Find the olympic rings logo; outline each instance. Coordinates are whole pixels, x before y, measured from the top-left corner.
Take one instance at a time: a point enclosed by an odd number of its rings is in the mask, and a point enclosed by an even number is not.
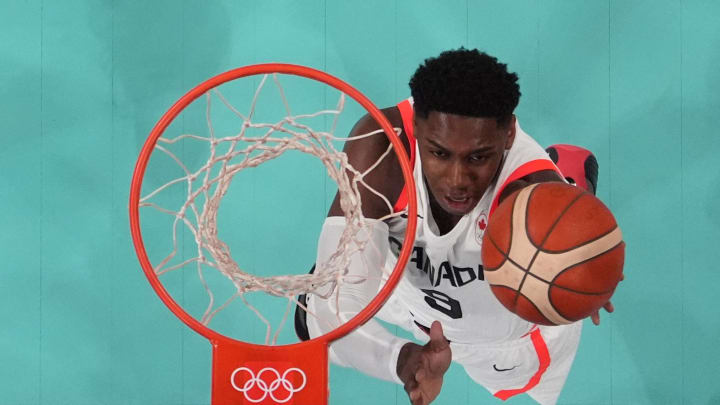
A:
[[[300,391],[305,387],[307,380],[305,373],[300,368],[288,368],[282,375],[275,369],[271,367],[266,367],[260,370],[256,376],[251,369],[244,367],[239,367],[231,374],[230,381],[234,389],[244,394],[245,399],[253,403],[259,403],[266,399],[268,395],[277,403],[284,403],[289,401],[295,393]],[[297,389],[287,377],[292,372],[297,372],[302,378],[302,382]],[[235,381],[236,375],[244,370],[250,377],[241,387],[237,385]],[[275,391],[281,387],[288,392],[287,396],[283,398],[279,398],[275,396]],[[274,380],[269,384],[261,378],[264,373],[269,373],[274,376]],[[262,392],[261,396],[253,398],[249,393],[256,386]]]

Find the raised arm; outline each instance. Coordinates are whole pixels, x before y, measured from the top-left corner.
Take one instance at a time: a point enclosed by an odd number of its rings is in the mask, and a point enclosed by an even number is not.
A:
[[[387,224],[379,219],[391,213],[393,208],[367,188],[360,186],[360,191],[364,217],[377,220],[371,222],[367,237],[377,249],[369,248],[352,256],[345,277],[357,276],[365,280],[360,283],[343,283],[327,300],[317,295],[308,295],[308,310],[315,315],[307,317],[307,326],[310,337],[315,337],[339,326],[339,322],[345,322],[364,308],[377,295],[381,282],[382,272],[389,249]],[[366,374],[386,380],[402,383],[397,374],[397,360],[401,349],[408,341],[395,336],[373,319],[333,344],[330,348],[331,359],[338,364],[352,367]],[[366,174],[363,180],[367,185],[383,195],[392,205],[400,194],[404,185],[401,169],[395,155],[391,151],[373,170]],[[356,170],[363,172],[374,165],[391,144],[385,135],[378,134],[370,137],[347,142],[344,149],[350,163]],[[324,263],[334,252],[346,224],[340,206],[340,198],[337,194],[330,209],[319,239],[316,264]],[[377,130],[380,126],[371,118],[366,116],[359,120],[349,136],[356,136]],[[383,110],[394,127],[402,127],[402,121],[397,107]]]

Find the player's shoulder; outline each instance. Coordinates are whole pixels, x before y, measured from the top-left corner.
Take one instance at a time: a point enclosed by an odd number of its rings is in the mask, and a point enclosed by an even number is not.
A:
[[[352,131],[357,134],[366,133],[380,129],[380,124],[368,113],[367,113],[359,119]],[[391,126],[402,129],[403,127],[402,117],[399,108],[396,105],[380,109],[380,111],[387,119]],[[384,137],[376,137],[380,139]],[[385,139],[387,141],[386,136]]]
[[[403,123],[401,113],[399,107],[396,105],[392,106],[381,109],[381,111],[388,119],[390,123],[394,126],[402,126]]]
[[[545,151],[535,139],[524,131],[516,121],[516,132],[513,144],[503,163],[503,167],[498,179],[499,203],[514,192],[528,185],[536,183],[564,181],[555,165]]]
[[[410,142],[406,133],[406,129],[401,112],[398,106],[394,105],[380,109],[381,112],[386,118],[392,127],[399,131],[399,137],[408,154],[410,154]],[[376,152],[371,154],[380,154],[384,153],[390,143],[388,136],[373,136],[365,138],[359,143],[365,154],[368,150]],[[379,130],[382,126],[368,113],[358,120],[352,131],[351,136],[355,136],[364,134]],[[413,123],[407,123],[409,126]]]
[[[546,161],[552,163],[546,152],[538,142],[521,128],[518,121],[515,122],[515,134],[512,146],[507,152],[503,162],[503,174],[509,175],[519,168],[524,166],[530,162],[539,161]]]
[[[547,156],[544,150],[537,140],[523,129],[520,124],[520,120],[516,118],[515,125],[515,139],[513,143],[513,147],[511,149],[513,152],[521,154],[523,158],[536,158],[540,156],[547,157]]]
[[[359,119],[350,133],[350,137],[359,137],[355,140],[346,143],[344,150],[348,158],[349,164],[359,172],[363,174],[363,183],[374,191],[369,191],[367,187],[360,188],[363,213],[367,218],[381,218],[392,212],[392,207],[388,207],[386,201],[396,202],[399,197],[404,186],[402,171],[395,153],[387,154],[390,143],[389,137],[381,133],[371,136],[360,136],[376,131],[381,128],[379,123],[369,113]],[[405,134],[401,113],[396,105],[381,109],[391,126],[400,130],[400,138],[407,151],[410,145]],[[342,215],[339,199],[337,197],[330,209],[329,216]],[[386,200],[380,199],[376,193],[385,197]]]

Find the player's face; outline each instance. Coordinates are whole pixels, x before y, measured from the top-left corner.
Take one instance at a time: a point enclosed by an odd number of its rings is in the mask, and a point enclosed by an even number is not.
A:
[[[424,176],[432,197],[439,206],[450,215],[461,216],[472,211],[488,187],[493,181],[502,162],[504,151],[512,146],[515,133],[515,119],[505,126],[499,126],[494,118],[478,118],[431,111],[426,119],[415,117],[415,133],[418,143]]]

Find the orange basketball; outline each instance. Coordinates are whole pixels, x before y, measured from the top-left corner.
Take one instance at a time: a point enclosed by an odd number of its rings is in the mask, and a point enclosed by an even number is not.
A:
[[[483,237],[482,256],[485,277],[495,295],[504,306],[524,319],[534,323],[546,325],[566,324],[585,318],[600,308],[609,300],[622,276],[624,260],[624,244],[621,231],[609,209],[593,195],[578,187],[558,182],[534,184],[520,190],[505,199],[491,215],[488,227]]]

